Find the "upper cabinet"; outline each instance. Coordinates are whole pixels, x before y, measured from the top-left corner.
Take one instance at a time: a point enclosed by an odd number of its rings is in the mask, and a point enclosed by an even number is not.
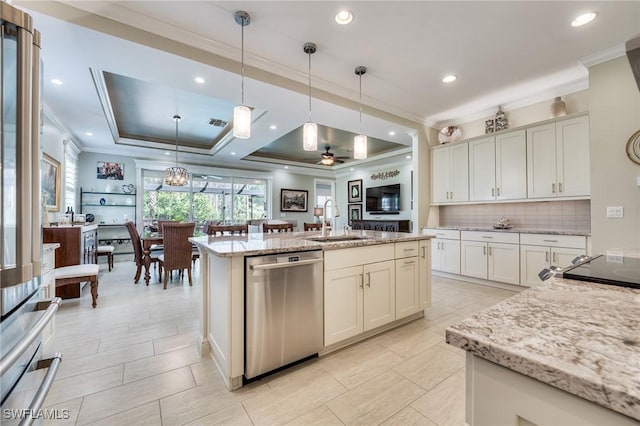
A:
[[[516,131],[476,140],[469,142],[469,200],[474,201],[486,201],[524,199],[527,194],[526,155],[526,134],[524,130]]]
[[[432,152],[432,191],[434,203],[442,204],[469,201],[468,164],[468,144],[462,143],[437,149]]]
[[[538,126],[527,129],[527,168],[528,198],[579,197],[588,197],[590,193],[589,121],[587,116],[579,117]]]

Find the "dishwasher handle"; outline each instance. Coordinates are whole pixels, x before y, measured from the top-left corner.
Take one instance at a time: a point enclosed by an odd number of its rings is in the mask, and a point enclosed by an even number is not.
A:
[[[319,263],[323,262],[324,258],[318,258],[314,259],[309,259],[292,262],[274,263],[266,264],[252,265],[249,267],[253,270],[265,270],[285,268],[312,264]]]

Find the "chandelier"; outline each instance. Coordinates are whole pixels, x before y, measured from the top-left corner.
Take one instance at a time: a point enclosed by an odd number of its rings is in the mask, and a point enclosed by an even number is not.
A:
[[[178,124],[181,118],[180,116],[176,114],[173,117],[175,124],[176,158],[176,163],[174,167],[170,167],[166,169],[165,176],[165,184],[172,186],[185,186],[188,182],[188,172],[186,168],[180,167],[178,165]]]

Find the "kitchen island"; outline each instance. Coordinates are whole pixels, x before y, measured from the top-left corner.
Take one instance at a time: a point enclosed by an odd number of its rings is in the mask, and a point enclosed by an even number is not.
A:
[[[446,342],[467,351],[466,404],[466,423],[472,425],[606,425],[637,425],[640,418],[640,290],[553,277],[539,286],[520,293],[493,307],[446,329]]]
[[[269,234],[257,233],[244,236],[215,237],[207,236],[190,238],[200,251],[202,287],[200,322],[201,351],[205,354],[209,351],[229,390],[242,387],[245,368],[245,281],[246,261],[249,257],[320,250],[323,256],[323,274],[324,344],[319,353],[321,355],[418,318],[424,315],[424,309],[430,305],[430,236],[421,234],[369,231],[352,231],[347,235],[331,234],[324,239],[319,232],[302,232]]]

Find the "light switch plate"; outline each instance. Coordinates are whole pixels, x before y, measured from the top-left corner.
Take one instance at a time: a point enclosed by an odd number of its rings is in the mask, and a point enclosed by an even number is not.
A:
[[[623,206],[608,206],[606,212],[606,217],[609,218],[623,218],[624,214],[624,210]]]

